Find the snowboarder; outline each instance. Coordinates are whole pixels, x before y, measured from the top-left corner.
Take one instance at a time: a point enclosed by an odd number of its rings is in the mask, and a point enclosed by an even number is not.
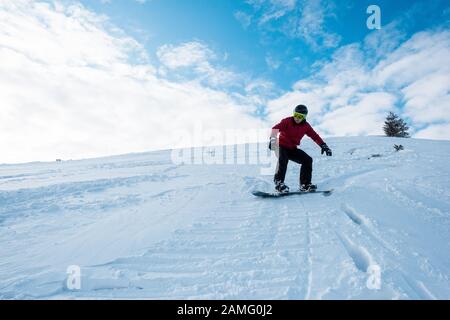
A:
[[[317,189],[316,185],[311,184],[312,170],[313,159],[305,152],[297,147],[305,134],[307,135],[321,147],[321,154],[326,153],[327,156],[332,156],[332,151],[306,120],[308,110],[306,106],[302,105],[297,105],[294,110],[293,116],[285,118],[272,128],[269,145],[269,149],[275,152],[278,158],[278,162],[276,172],[274,176],[275,189],[279,192],[289,192],[289,187],[284,184],[287,167],[289,160],[301,164],[300,179],[300,191],[313,191]],[[278,132],[279,136],[277,140]]]

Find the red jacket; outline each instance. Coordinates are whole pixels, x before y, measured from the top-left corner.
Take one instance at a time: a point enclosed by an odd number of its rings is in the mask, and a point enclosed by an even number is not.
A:
[[[282,120],[276,125],[272,129],[272,136],[275,136],[275,130],[279,130],[280,133],[279,138],[279,145],[286,148],[291,149],[295,149],[299,145],[301,140],[305,134],[307,135],[320,146],[324,142],[320,136],[316,133],[308,122],[304,121],[298,124],[295,121],[293,117],[289,117]]]

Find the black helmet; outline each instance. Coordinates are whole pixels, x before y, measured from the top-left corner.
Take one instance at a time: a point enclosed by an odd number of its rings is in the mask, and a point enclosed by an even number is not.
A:
[[[300,113],[306,115],[308,114],[308,110],[306,106],[304,105],[297,105],[294,110],[295,113]]]

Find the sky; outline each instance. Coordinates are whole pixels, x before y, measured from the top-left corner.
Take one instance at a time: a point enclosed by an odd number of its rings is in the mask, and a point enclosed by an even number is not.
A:
[[[0,163],[76,159],[195,145],[222,144],[223,133],[229,130],[253,130],[271,127],[284,117],[290,116],[295,105],[304,104],[309,108],[308,120],[322,137],[339,136],[381,135],[383,122],[389,110],[407,120],[412,137],[450,140],[450,2],[442,0],[427,1],[273,0],[104,0],[55,1],[0,0]],[[374,4],[381,8],[380,29],[369,29],[366,22],[371,15],[366,9]],[[200,136],[194,132],[210,132]]]

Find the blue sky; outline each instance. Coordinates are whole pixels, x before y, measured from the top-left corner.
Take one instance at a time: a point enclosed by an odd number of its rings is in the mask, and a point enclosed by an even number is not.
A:
[[[2,0],[0,4],[0,94],[3,114],[0,120],[0,148],[9,152],[1,154],[0,163],[92,157],[195,145],[224,144],[223,133],[229,130],[249,130],[268,129],[282,118],[290,115],[295,105],[306,104],[310,110],[308,120],[323,137],[380,135],[386,114],[390,111],[400,114],[409,124],[412,138],[450,139],[450,4],[445,0],[423,1],[274,0],[126,0]],[[366,7],[377,4],[381,11],[381,29],[368,30]],[[200,140],[192,135],[199,127],[204,133]]]
[[[298,1],[294,8],[286,8],[286,5],[297,1],[257,1],[203,0],[149,0],[144,2],[112,0],[108,1],[92,0],[82,0],[83,4],[94,11],[108,15],[112,22],[143,43],[153,59],[157,61],[154,54],[159,47],[167,43],[176,44],[193,41],[201,41],[217,52],[228,57],[222,64],[237,71],[248,73],[254,77],[262,76],[272,80],[280,89],[287,90],[299,79],[308,76],[315,71],[312,67],[316,61],[329,59],[336,48],[355,42],[361,42],[370,32],[377,32],[366,28],[367,7],[372,4],[377,4],[382,9],[382,25],[387,25],[395,20],[400,22],[399,28],[404,34],[405,38],[419,31],[445,24],[450,17],[448,0],[422,1],[401,0],[397,1],[388,0],[375,2],[367,0],[316,1],[322,13],[312,12],[311,14],[323,15],[323,23],[311,28],[322,28],[323,34],[333,34],[338,38],[333,46],[320,45],[323,36],[320,32],[314,35],[319,44],[317,48],[299,35],[289,34],[282,29],[292,27],[287,20],[300,16],[302,11],[302,5],[309,1]],[[263,16],[277,10],[283,12],[283,16],[265,23],[261,23]],[[269,60],[275,63],[272,67],[268,65]]]

